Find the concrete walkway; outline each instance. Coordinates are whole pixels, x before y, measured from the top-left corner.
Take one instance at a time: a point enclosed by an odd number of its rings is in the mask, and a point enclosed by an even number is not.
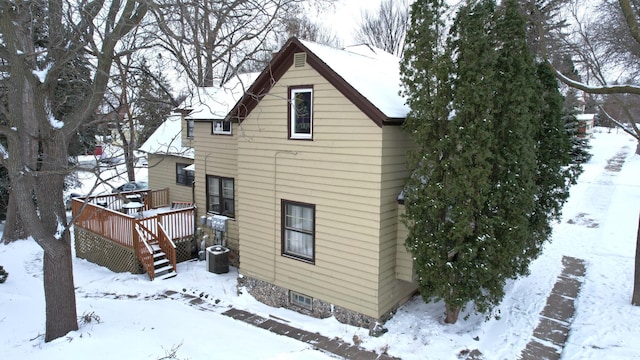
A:
[[[373,351],[368,351],[347,343],[339,339],[331,339],[316,333],[312,333],[307,331],[292,327],[283,322],[270,318],[265,318],[246,311],[232,308],[222,314],[277,334],[289,337],[312,345],[316,348],[342,357],[346,359],[369,360],[377,359],[384,360],[400,359],[383,354],[378,354]]]
[[[580,290],[585,272],[585,264],[583,260],[565,256],[562,261],[564,267],[555,284],[540,315],[540,321],[531,338],[518,359],[524,360],[559,360],[570,330],[575,311],[575,300]],[[231,308],[221,314],[229,317],[263,329],[279,335],[285,336],[309,344],[318,349],[338,356],[345,359],[368,360],[401,360],[385,353],[379,354],[373,351],[366,350],[336,338],[331,339],[325,336],[300,329],[288,325],[286,320],[273,317],[267,318],[242,310]],[[217,306],[207,302],[196,296],[167,290],[164,294],[154,297],[180,299],[202,310],[212,310]],[[467,360],[480,360],[485,359],[484,355],[476,349],[457,357]]]
[[[558,277],[545,306],[540,315],[540,321],[530,341],[522,352],[520,359],[525,360],[556,360],[560,359],[564,345],[568,337],[575,310],[575,300],[581,288],[585,272],[585,264],[583,260],[565,256],[562,260],[564,267],[563,271]]]

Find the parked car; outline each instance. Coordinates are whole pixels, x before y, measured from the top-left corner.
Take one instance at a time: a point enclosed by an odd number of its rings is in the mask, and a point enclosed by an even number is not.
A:
[[[113,193],[142,190],[147,190],[148,188],[148,183],[146,182],[130,182],[119,186],[113,189],[112,192]]]

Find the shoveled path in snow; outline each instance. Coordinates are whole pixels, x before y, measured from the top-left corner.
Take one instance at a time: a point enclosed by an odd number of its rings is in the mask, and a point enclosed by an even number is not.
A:
[[[266,318],[247,311],[234,308],[230,308],[221,314],[236,320],[238,320],[276,334],[288,337],[309,344],[318,349],[329,353],[337,355],[345,359],[368,360],[401,360],[398,358],[390,356],[385,353],[380,354],[374,351],[362,349],[361,347],[347,343],[337,337],[332,339],[322,335],[293,327],[287,324],[285,320],[276,317],[270,318]],[[186,303],[203,311],[215,311],[217,306],[204,300],[198,296],[168,290],[161,294],[150,297],[153,298],[158,298],[178,300]],[[109,296],[114,294],[101,294],[101,297]]]
[[[233,308],[226,311],[222,314],[258,327],[271,332],[298,340],[310,344],[319,349],[342,357],[346,359],[369,360],[385,360],[400,359],[384,354],[379,354],[373,351],[364,350],[356,345],[349,344],[337,338],[331,339],[325,336],[296,328],[292,327],[282,321],[278,321],[275,319],[265,318],[249,312]]]
[[[541,313],[540,322],[534,331],[532,340],[528,343],[522,353],[520,358],[524,360],[537,360],[541,359],[554,360],[560,359],[561,353],[569,334],[570,326],[575,314],[575,301],[582,285],[585,272],[585,262],[580,259],[565,256],[562,260],[564,268],[553,288]]]
[[[579,258],[563,256],[562,261],[564,268],[553,288],[540,315],[540,321],[530,341],[522,352],[520,359],[524,360],[537,359],[557,360],[561,358],[564,347],[568,337],[575,314],[575,302],[585,276],[585,261]],[[590,228],[598,228],[601,220],[590,218],[590,214],[581,211],[601,212],[608,208],[613,194],[609,187],[613,178],[621,171],[630,150],[628,146],[623,146],[612,158],[608,159],[603,172],[590,184],[586,202],[583,206],[582,210],[566,222]]]

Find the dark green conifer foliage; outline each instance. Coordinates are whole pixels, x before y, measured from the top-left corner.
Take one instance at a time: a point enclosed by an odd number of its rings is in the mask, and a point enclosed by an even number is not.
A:
[[[554,73],[546,63],[538,63],[537,68],[537,74],[541,104],[540,116],[538,118],[537,132],[535,133],[536,147],[536,183],[537,191],[534,208],[530,218],[532,233],[532,242],[528,249],[528,256],[532,258],[537,257],[544,243],[551,234],[551,222],[560,219],[562,207],[569,196],[569,188],[576,181],[575,168],[576,164],[572,164],[572,146],[570,133],[566,132],[563,115],[563,98],[558,89],[558,83]]]
[[[537,66],[525,40],[525,21],[515,0],[507,0],[498,8],[493,0],[470,1],[459,9],[445,42],[440,25],[445,6],[440,0],[417,0],[412,6],[412,22],[407,35],[407,45],[401,69],[410,111],[405,126],[418,146],[408,162],[414,171],[405,188],[405,223],[410,231],[405,244],[413,256],[420,291],[426,301],[443,299],[446,305],[446,322],[455,322],[460,309],[473,300],[476,311],[487,312],[502,300],[506,281],[526,273],[530,263],[539,253],[544,242],[550,235],[550,221],[557,218],[568,193],[566,164],[570,161],[568,136],[563,126],[561,109],[562,101],[552,74]]]
[[[494,234],[496,242],[492,245],[494,262],[492,269],[496,276],[495,283],[487,291],[491,292],[494,303],[502,298],[504,282],[508,279],[526,273],[530,259],[526,257],[527,244],[530,239],[529,215],[533,212],[534,206],[536,157],[534,136],[539,112],[539,103],[536,82],[536,70],[533,57],[525,41],[525,21],[519,11],[517,1],[507,0],[497,14],[498,57],[497,66],[500,73],[500,80],[495,89],[497,94],[493,103],[493,112],[497,120],[494,124],[494,134],[497,145],[494,149],[495,160],[491,181],[494,187],[487,215],[494,217]]]

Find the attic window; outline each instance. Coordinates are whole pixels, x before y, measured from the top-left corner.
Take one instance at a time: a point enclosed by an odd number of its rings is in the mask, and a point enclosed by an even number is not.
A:
[[[289,87],[289,109],[288,113],[289,139],[302,139],[311,140],[313,137],[313,88],[310,86],[298,86],[294,87]]]
[[[294,67],[298,68],[303,67],[305,66],[306,62],[306,53],[298,53],[294,54]]]

